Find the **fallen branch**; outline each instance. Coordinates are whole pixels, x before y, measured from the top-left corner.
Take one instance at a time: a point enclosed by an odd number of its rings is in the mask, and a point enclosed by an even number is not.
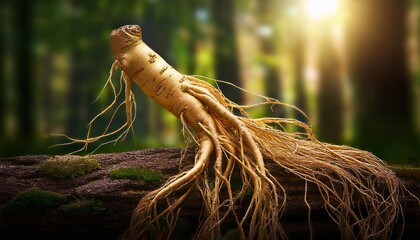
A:
[[[147,149],[147,150],[119,153],[90,155],[90,158],[97,160],[101,167],[88,173],[71,178],[57,178],[43,172],[39,171],[40,165],[47,161],[51,157],[42,155],[36,156],[25,156],[0,160],[0,208],[4,206],[20,193],[34,188],[57,193],[67,199],[62,205],[48,210],[0,214],[0,239],[117,239],[126,231],[133,210],[136,206],[139,198],[158,188],[162,183],[147,183],[142,180],[112,179],[109,174],[112,170],[130,167],[139,167],[160,172],[165,178],[162,182],[179,172],[179,168],[185,168],[193,164],[194,152],[189,150],[181,166],[179,164],[182,149]],[[282,180],[282,184],[288,189],[287,207],[282,216],[282,226],[288,236],[292,239],[309,239],[309,227],[307,221],[308,209],[303,199],[305,188],[304,181],[274,164],[268,164],[267,167],[274,177]],[[324,208],[324,204],[316,186],[308,183],[307,198],[311,206],[311,218],[313,235],[314,239],[340,239],[340,234],[336,225],[328,216]],[[193,228],[199,219],[202,207],[201,197],[196,191],[185,202],[175,234],[181,239],[191,238],[195,232]],[[403,239],[420,239],[420,233],[418,229],[420,222],[420,210],[416,201],[407,195],[401,197],[406,222]],[[62,211],[61,207],[82,199],[88,199],[101,202],[106,211],[94,212],[79,212],[75,211],[68,213]],[[420,193],[420,169],[415,169],[402,168],[394,170],[409,190],[414,193]],[[235,228],[233,218],[226,220],[222,230],[222,235]],[[245,197],[236,210],[241,213],[246,210],[249,199]],[[402,226],[402,221],[398,221],[394,229],[397,236]]]

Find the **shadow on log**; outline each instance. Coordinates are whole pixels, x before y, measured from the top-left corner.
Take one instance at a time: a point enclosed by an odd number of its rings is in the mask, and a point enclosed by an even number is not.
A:
[[[120,179],[114,179],[110,177],[109,172],[116,169],[131,167],[139,167],[161,172],[166,179],[178,173],[181,168],[187,168],[193,163],[194,151],[188,151],[185,158],[180,164],[181,149],[163,149],[159,148],[130,152],[92,155],[99,163],[101,167],[91,172],[70,178],[61,178],[53,177],[39,170],[39,166],[51,157],[46,155],[14,157],[0,160],[0,228],[0,239],[118,239],[124,232],[129,225],[132,212],[141,197],[150,191],[159,187],[163,182],[158,183],[142,180]],[[273,165],[268,164],[271,173],[286,186],[288,196],[286,209],[281,218],[282,227],[290,239],[309,239],[308,209],[303,200],[305,182]],[[337,225],[331,220],[324,209],[324,205],[316,187],[308,184],[308,201],[311,206],[311,218],[313,235],[314,239],[340,239],[340,234]],[[10,202],[20,193],[30,189],[37,189],[57,193],[65,200],[55,206],[45,209],[37,209],[5,211]],[[184,205],[174,238],[187,239],[194,234],[194,226],[199,220],[202,207],[202,201],[198,193],[188,198]],[[420,210],[418,202],[409,196],[404,196],[403,203],[405,219],[405,226],[402,239],[420,239]],[[420,192],[420,169],[395,168],[396,173],[403,181],[408,190],[418,196]],[[99,203],[98,206],[82,207],[77,212],[77,203]],[[394,229],[394,235],[398,236],[402,228],[402,219],[399,220]],[[221,230],[226,233],[235,227],[232,220],[232,225],[226,224]],[[73,211],[68,211],[63,206],[72,206]],[[242,202],[245,210],[247,202],[245,197]]]

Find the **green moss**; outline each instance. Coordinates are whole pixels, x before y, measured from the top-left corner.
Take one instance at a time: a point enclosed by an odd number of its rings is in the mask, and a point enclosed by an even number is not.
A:
[[[3,207],[1,212],[4,213],[30,212],[42,212],[57,207],[67,200],[58,194],[57,193],[40,190],[35,188],[36,189],[31,189],[20,193]]]
[[[41,164],[38,169],[42,172],[54,177],[59,178],[71,178],[91,172],[101,167],[97,160],[93,158],[89,157],[62,156],[60,157],[54,157]]]
[[[139,180],[143,180],[148,183],[157,183],[161,181],[163,177],[161,173],[157,171],[153,171],[148,169],[136,167],[132,167],[128,168],[122,168],[113,170],[109,172],[110,177],[113,179],[126,179]]]
[[[87,213],[91,214],[100,213],[104,213],[107,209],[104,207],[102,202],[94,199],[82,199],[75,201],[65,205],[60,206],[59,210],[66,214]]]

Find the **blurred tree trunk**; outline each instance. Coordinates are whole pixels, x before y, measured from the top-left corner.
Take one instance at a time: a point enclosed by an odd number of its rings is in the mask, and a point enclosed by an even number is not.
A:
[[[235,11],[234,0],[213,0],[213,11],[215,30],[215,37],[214,42],[215,44],[214,55],[216,78],[229,82],[237,86],[241,86],[239,74],[239,68],[236,39],[236,33],[234,24],[235,16]],[[243,100],[242,92],[232,87],[225,84],[220,84],[220,88],[227,98],[237,103],[241,104]]]
[[[343,125],[343,119],[344,115],[343,108],[343,91],[340,78],[339,64],[337,53],[334,49],[331,37],[328,31],[324,31],[323,38],[320,47],[321,48],[319,61],[320,77],[320,82],[318,98],[319,105],[318,109],[319,113],[318,134],[321,139],[333,143],[339,143],[342,141]],[[326,29],[330,29],[328,26]]]
[[[184,22],[185,24],[189,34],[187,50],[187,66],[186,68],[187,74],[195,74],[194,72],[196,68],[196,63],[195,59],[196,51],[196,44],[198,40],[198,31],[197,27],[196,22],[193,15],[195,11],[196,5],[194,2],[189,3],[191,4],[190,9],[187,11],[184,10],[184,12],[191,12],[187,21]]]
[[[411,77],[412,81],[412,86],[411,91],[413,95],[413,107],[412,105],[413,113],[413,117],[416,131],[417,135],[417,141],[420,141],[420,0],[411,0],[410,5],[408,21],[408,47],[408,56],[410,68]]]
[[[41,85],[43,94],[41,100],[41,104],[43,108],[42,110],[43,114],[42,118],[41,118],[45,125],[45,133],[53,133],[55,129],[55,117],[53,109],[53,104],[52,97],[54,93],[51,86],[53,69],[52,54],[46,54],[38,58],[39,62],[37,64],[43,66],[44,70],[41,77]],[[42,66],[37,66],[40,67]]]
[[[72,2],[70,6],[74,12],[80,12],[79,15],[69,18],[66,24],[79,27],[66,29],[66,34],[72,37],[72,41],[67,42],[71,49],[71,69],[69,82],[68,109],[70,113],[68,119],[68,131],[73,135],[83,135],[87,132],[84,126],[108,105],[112,101],[113,96],[108,86],[108,93],[106,101],[102,102],[99,108],[91,104],[99,93],[106,81],[106,77],[100,74],[110,68],[114,58],[102,57],[105,56],[112,56],[108,38],[104,38],[103,26],[105,19],[113,17],[109,14],[114,6],[110,3],[99,4],[94,1],[89,1],[85,3]],[[106,117],[102,120],[97,121],[93,130],[101,131],[104,130],[109,121],[110,115],[105,115]],[[126,120],[125,115],[120,113],[126,111],[120,110],[114,119],[115,125],[122,125]],[[114,83],[118,82],[119,74],[117,70],[113,75],[113,79]],[[117,91],[122,87],[116,84]],[[89,22],[89,24],[84,23]]]
[[[276,1],[272,0],[259,0],[258,3],[258,10],[260,22],[260,27],[265,28],[268,30],[267,36],[262,35],[260,42],[261,42],[262,54],[268,58],[267,61],[264,61],[264,67],[265,73],[264,77],[265,89],[265,95],[274,99],[281,100],[282,85],[281,84],[281,77],[279,73],[279,67],[276,60],[275,60],[278,54],[277,44],[278,36],[277,31],[275,26],[277,18],[278,11]],[[276,117],[285,117],[281,107],[276,107],[271,114]]]
[[[82,100],[83,96],[82,86],[83,82],[87,80],[86,71],[83,67],[81,57],[83,56],[80,51],[73,47],[71,58],[71,70],[69,80],[69,95],[68,104],[69,115],[68,120],[67,129],[70,134],[83,133],[87,130],[83,127],[82,128],[79,126],[86,126],[87,122],[83,120],[82,114],[84,110],[88,107]],[[76,38],[75,36],[75,41],[77,41]]]
[[[0,29],[0,51],[2,54],[0,57],[0,86],[2,86],[0,92],[0,137],[5,139],[6,135],[6,117],[7,113],[6,109],[7,100],[6,93],[8,89],[6,83],[6,65],[5,67],[6,62],[5,57],[6,59],[6,48],[5,44],[6,40],[6,32],[5,28],[6,28],[7,17],[5,12],[8,8],[7,4],[3,1],[0,1],[0,9],[2,10],[0,13],[1,28]],[[2,142],[0,139],[0,143]]]
[[[195,74],[194,72],[196,68],[195,53],[196,55],[196,45],[198,38],[199,33],[197,26],[201,23],[197,23],[197,21],[206,21],[199,19],[195,16],[197,10],[197,6],[199,6],[197,1],[184,0],[180,2],[184,3],[175,5],[177,11],[187,13],[178,18],[178,31],[173,34],[173,38],[175,38],[182,43],[182,47],[184,51],[183,56],[176,55],[176,60],[182,64],[186,74]],[[173,48],[177,45],[173,43]]]
[[[293,89],[296,94],[294,104],[298,108],[306,114],[308,114],[307,91],[305,85],[305,81],[304,72],[306,48],[305,49],[307,32],[305,29],[306,26],[304,22],[299,19],[304,19],[304,14],[303,10],[297,11],[297,16],[296,20],[292,21],[291,25],[293,32],[291,43],[291,57],[292,59],[294,84]],[[308,120],[303,114],[296,112],[295,117],[298,120],[307,124]],[[301,9],[303,9],[302,1],[298,1],[297,6]]]
[[[71,70],[68,82],[69,80],[68,108],[69,114],[67,128],[68,132],[73,135],[77,135],[82,134],[82,136],[86,133],[86,129],[84,126],[98,113],[103,109],[93,109],[90,104],[95,98],[98,92],[94,91],[87,91],[90,89],[98,89],[92,86],[103,84],[105,80],[103,79],[99,79],[98,71],[96,71],[100,65],[102,59],[97,59],[93,51],[98,45],[92,37],[96,36],[96,33],[80,26],[79,30],[72,32],[71,36],[74,36],[74,41],[71,45],[71,51],[70,58]],[[92,42],[93,47],[88,48],[82,47],[80,43],[82,40]],[[84,19],[75,19],[73,24],[84,25],[80,23]],[[113,97],[109,97],[109,102]],[[101,124],[106,124],[106,121]]]
[[[301,25],[296,25],[296,33],[293,45],[293,52],[295,72],[295,86],[296,96],[295,105],[301,110],[305,113],[307,113],[307,103],[306,92],[304,84],[304,77],[303,73],[304,61],[304,49],[305,44],[303,30]],[[309,120],[299,113],[296,114],[296,119],[303,122],[307,122]]]
[[[357,131],[356,136],[359,146],[372,151],[382,157],[399,159],[410,157],[414,148],[409,147],[413,146],[412,119],[410,107],[409,80],[407,70],[407,60],[405,54],[407,0],[391,1],[372,0],[354,2],[354,11],[357,15],[352,24],[349,36],[353,37],[349,43],[350,47],[349,51],[352,55],[351,70],[355,86],[357,119],[356,120]],[[395,149],[401,149],[402,152],[395,152]]]
[[[35,121],[33,105],[34,95],[34,82],[33,75],[34,71],[32,63],[33,59],[32,44],[32,28],[31,19],[33,12],[33,2],[31,1],[17,0],[13,2],[14,6],[15,20],[15,30],[16,36],[15,41],[16,51],[14,71],[15,78],[18,89],[17,96],[18,106],[17,104],[18,114],[18,136],[22,138],[21,140],[33,138],[35,135]]]

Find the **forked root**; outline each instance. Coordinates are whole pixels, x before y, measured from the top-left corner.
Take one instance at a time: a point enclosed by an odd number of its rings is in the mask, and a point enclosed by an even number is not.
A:
[[[125,236],[127,239],[148,239],[165,238],[171,229],[174,229],[178,215],[180,206],[191,190],[192,186],[187,186],[196,181],[199,175],[204,171],[209,160],[214,147],[214,144],[208,136],[203,135],[199,136],[200,148],[195,160],[195,164],[193,168],[186,172],[181,173],[170,179],[159,189],[151,192],[141,199],[132,216],[130,230]],[[171,193],[171,192],[188,187],[188,190],[177,200],[171,203],[168,197]],[[158,212],[158,203],[164,199],[166,199],[166,208],[162,211]],[[164,219],[163,227],[160,219]]]
[[[279,179],[275,178],[265,166],[269,161],[305,181],[305,192],[303,200],[309,210],[308,219],[310,224],[310,203],[306,196],[308,182],[317,186],[328,214],[339,226],[343,239],[387,239],[391,237],[394,224],[398,218],[402,216],[402,207],[398,199],[405,189],[394,173],[379,159],[370,153],[349,147],[322,143],[315,138],[309,126],[294,119],[268,118],[251,119],[245,110],[252,106],[240,106],[230,101],[215,87],[195,77],[185,76],[181,82],[182,91],[200,102],[206,121],[196,123],[195,136],[185,125],[184,114],[179,114],[184,127],[183,132],[192,136],[199,146],[192,168],[171,178],[160,188],[149,193],[141,199],[133,213],[130,228],[123,237],[127,239],[169,239],[173,233],[182,209],[182,205],[193,190],[197,190],[203,199],[203,214],[193,239],[216,239],[222,235],[220,227],[227,218],[234,219],[241,239],[286,239],[287,237],[280,224],[280,217],[286,206],[287,191]],[[134,97],[131,90],[131,79],[124,74],[120,84],[125,84],[125,101],[118,106],[115,112],[122,106],[126,105],[127,122],[115,131],[108,131],[109,125],[101,136],[94,137],[87,136],[84,140],[69,138],[70,143],[90,143],[114,134],[120,134],[116,141],[124,137],[132,126],[136,108]],[[113,107],[121,90],[117,93],[111,79],[116,63],[113,64],[108,82],[114,94],[114,101],[89,123],[89,128],[97,118]],[[238,213],[235,208],[247,196],[249,203],[244,212]],[[300,127],[304,132],[286,132],[284,125],[292,125]],[[233,186],[232,181],[236,172],[241,180],[240,186]],[[263,104],[282,104],[275,100],[265,98]],[[232,113],[234,108],[244,115],[238,117]],[[278,125],[280,130],[271,126]],[[211,159],[213,152],[215,157]]]
[[[242,111],[248,107],[237,105],[225,98],[219,90],[204,82],[189,76],[182,86],[183,90],[200,101],[205,106],[215,125],[216,132],[212,132],[204,125],[200,133],[209,137],[217,156],[213,164],[212,184],[209,184],[210,170],[207,166],[194,173],[188,182],[190,188],[195,184],[203,198],[204,219],[198,228],[194,239],[215,239],[220,236],[220,226],[228,214],[234,216],[241,239],[265,239],[288,238],[281,227],[279,217],[286,206],[286,190],[278,180],[274,178],[265,165],[265,161],[271,161],[287,171],[305,180],[305,194],[303,199],[309,210],[308,219],[310,224],[310,204],[306,196],[308,182],[315,183],[324,202],[327,212],[340,228],[343,239],[387,239],[391,237],[395,221],[402,215],[402,207],[397,198],[405,188],[393,172],[378,158],[367,152],[345,146],[338,146],[319,142],[314,136],[310,128],[305,124],[292,119],[267,118],[257,119],[235,116],[229,109],[236,108]],[[185,173],[177,176],[158,190],[148,195],[141,200],[133,215],[130,239],[141,239],[145,236],[150,237],[160,236],[159,231],[167,233],[162,226],[156,226],[158,216],[172,223],[172,213],[180,211],[181,204],[167,204],[163,211],[156,212],[157,201],[164,202],[170,192],[177,190],[170,184],[181,179],[186,182]],[[250,189],[252,193],[246,212],[241,215],[235,212],[234,207]],[[283,125],[292,124],[305,129],[307,133],[290,133],[272,128],[273,124]],[[232,190],[231,181],[233,169],[237,169],[241,174],[243,183],[240,190]],[[207,159],[211,154],[201,144],[199,159],[205,151]],[[144,201],[152,196],[161,196],[162,198]],[[150,226],[139,219],[151,219]],[[193,168],[203,163],[197,160]],[[227,193],[222,199],[221,190]],[[221,150],[226,158],[220,158]],[[176,225],[167,225],[168,230]],[[159,230],[153,234],[151,230]]]

